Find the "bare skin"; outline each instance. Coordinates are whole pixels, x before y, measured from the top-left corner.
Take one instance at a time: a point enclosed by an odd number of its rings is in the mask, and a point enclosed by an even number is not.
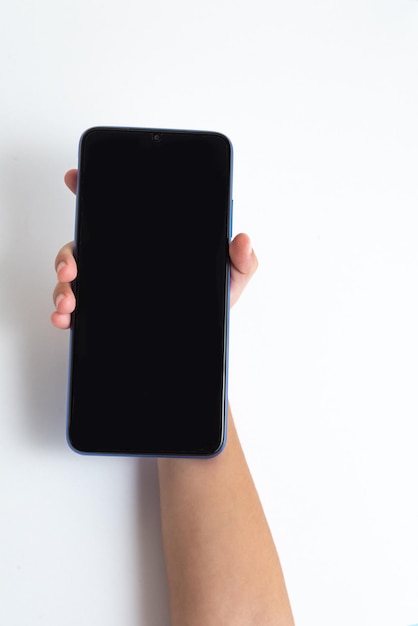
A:
[[[163,540],[169,588],[172,626],[295,626],[278,554],[239,440],[232,415],[229,409],[228,441],[223,452],[212,459],[158,459]],[[71,314],[76,304],[70,283],[76,277],[77,269],[72,242],[62,247],[55,260],[58,281],[53,293],[55,310],[50,317],[56,328],[66,329],[70,327]],[[258,262],[248,235],[241,233],[234,238],[230,245],[231,277],[231,306],[235,304],[257,268]],[[65,176],[66,185],[75,193],[77,180],[77,170],[70,170]]]

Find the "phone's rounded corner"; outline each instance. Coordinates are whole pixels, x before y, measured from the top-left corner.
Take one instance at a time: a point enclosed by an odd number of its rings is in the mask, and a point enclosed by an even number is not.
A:
[[[219,445],[217,449],[208,455],[207,458],[214,458],[220,455],[225,449],[227,441],[227,437],[225,432],[225,435]]]
[[[224,134],[225,135],[223,135],[229,147],[231,156],[231,160],[232,160],[233,152],[233,145],[232,141],[228,136]]]
[[[104,128],[103,127],[99,125],[94,125],[96,126],[91,126],[86,128],[81,134],[80,136],[80,140],[82,140],[88,136],[89,135],[102,130]]]
[[[106,127],[98,125],[97,125],[86,128],[81,134],[79,140],[79,151],[81,151],[82,146],[84,146],[90,136],[98,132],[102,132]]]
[[[84,456],[88,455],[88,453],[77,446],[77,445],[73,440],[70,433],[68,428],[67,427],[66,435],[66,439],[67,445],[71,451],[79,455]]]
[[[69,449],[73,452],[80,455],[82,453],[74,444],[71,440],[71,439],[68,433],[67,432],[66,438],[66,442]]]
[[[230,154],[231,161],[232,163],[233,151],[233,144],[229,136],[224,133],[224,132],[212,130],[208,130],[204,131],[199,131],[205,135],[209,135],[215,138],[215,137],[221,141],[226,145],[228,149]],[[189,132],[191,131],[186,131]]]
[[[233,145],[232,141],[229,136],[224,133],[220,132],[217,133],[217,134],[226,144],[227,145],[230,152],[230,155],[231,161],[232,163],[233,153]]]
[[[85,142],[87,138],[92,132],[96,130],[97,127],[88,127],[82,132],[79,138],[79,146],[81,147]]]
[[[228,418],[226,413],[224,424],[219,443],[216,448],[204,456],[208,459],[214,458],[220,455],[225,449],[227,443],[228,431]]]

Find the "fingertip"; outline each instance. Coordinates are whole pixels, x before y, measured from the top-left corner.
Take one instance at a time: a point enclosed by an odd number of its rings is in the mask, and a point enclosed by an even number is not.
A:
[[[62,270],[67,267],[67,263],[65,261],[61,261],[57,264],[56,268],[56,272],[58,277]]]
[[[245,233],[241,233],[240,236],[242,243],[243,247],[245,245],[246,248],[249,253],[251,253],[253,248],[251,239],[249,235]]]
[[[78,173],[77,169],[70,169],[65,173],[64,177],[64,181],[68,188],[74,193],[76,193],[77,183],[77,177]]]
[[[51,315],[50,317],[52,325],[56,328],[65,330],[69,328],[70,327],[71,317],[69,314],[61,314],[56,311],[54,311]]]
[[[55,299],[55,305],[58,313],[60,313],[60,304],[64,299],[65,301],[65,296],[62,292],[60,295],[59,293]]]
[[[55,308],[57,314],[64,315],[70,314],[74,311],[75,307],[75,297],[70,285],[66,284],[62,284],[58,283],[54,291],[53,296],[53,300]]]
[[[233,255],[237,257],[242,261],[250,259],[253,252],[252,242],[248,234],[244,233],[238,233],[231,243],[231,250]]]
[[[243,248],[252,249],[252,245],[250,237],[247,233],[241,232],[236,235],[232,241],[236,246],[243,247]]]
[[[62,261],[57,267],[57,278],[60,283],[72,282],[75,278],[75,270],[68,264]]]
[[[258,262],[254,253],[250,237],[245,233],[239,233],[231,243],[230,252],[230,257],[232,265],[241,273],[245,274],[254,272]]]
[[[77,266],[74,258],[70,249],[65,249],[58,255],[55,269],[56,271],[58,281],[62,283],[67,282],[72,282],[76,278],[77,274]]]

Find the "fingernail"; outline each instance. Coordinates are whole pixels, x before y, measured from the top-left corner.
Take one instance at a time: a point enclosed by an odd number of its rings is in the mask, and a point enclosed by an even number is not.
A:
[[[56,270],[57,275],[61,269],[66,266],[66,265],[65,261],[62,261],[57,265]]]
[[[55,301],[55,305],[57,309],[59,304],[64,298],[64,294],[60,294],[56,297]]]

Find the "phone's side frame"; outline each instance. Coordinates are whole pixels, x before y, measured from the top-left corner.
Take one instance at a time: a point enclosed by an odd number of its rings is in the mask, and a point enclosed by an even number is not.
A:
[[[72,390],[73,342],[74,312],[72,313],[69,331],[69,343],[67,377],[66,430],[66,441],[71,450],[83,456],[116,456],[166,458],[194,458],[207,459],[215,457],[222,453],[227,443],[229,412],[228,392],[229,368],[230,305],[231,267],[229,256],[229,245],[232,239],[233,221],[233,173],[234,159],[232,142],[225,134],[208,131],[190,131],[169,129],[147,128],[138,128],[138,130],[145,130],[156,133],[170,132],[200,132],[220,135],[228,142],[230,155],[229,168],[228,212],[226,221],[227,235],[225,244],[227,248],[226,284],[224,336],[224,380],[222,404],[223,408],[223,430],[220,447],[210,454],[164,454],[160,454],[101,452],[86,452],[75,447],[70,438],[70,421]],[[73,252],[77,261],[77,255],[80,189],[80,182],[81,176],[78,175],[75,196],[74,245]],[[80,138],[78,148],[78,174],[82,165],[82,153],[83,143],[87,135],[98,127],[92,127],[83,132]],[[76,294],[77,276],[71,284]],[[119,127],[112,127],[116,130]]]

